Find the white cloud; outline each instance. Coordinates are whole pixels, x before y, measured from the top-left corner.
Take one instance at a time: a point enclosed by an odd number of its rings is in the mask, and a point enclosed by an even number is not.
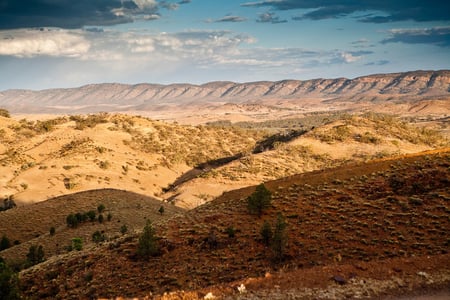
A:
[[[0,31],[0,55],[22,57],[44,56],[61,57],[72,57],[74,58],[81,57],[88,52],[91,46],[89,41],[84,37],[81,31],[75,30],[70,31],[53,29],[48,29],[44,30],[20,30]]]

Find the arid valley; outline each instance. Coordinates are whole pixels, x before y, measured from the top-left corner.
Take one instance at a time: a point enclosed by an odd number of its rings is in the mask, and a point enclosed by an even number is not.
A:
[[[0,195],[3,199],[0,214],[1,259],[4,277],[0,283],[9,293],[29,299],[392,299],[425,295],[448,296],[450,283],[450,70],[370,75],[353,79],[325,79],[248,83],[214,82],[202,85],[99,84],[68,89],[0,91]]]

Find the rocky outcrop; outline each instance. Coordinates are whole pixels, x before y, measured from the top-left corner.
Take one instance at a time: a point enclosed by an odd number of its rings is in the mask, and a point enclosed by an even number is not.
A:
[[[80,111],[84,112],[138,110],[156,110],[164,108],[182,107],[195,105],[232,103],[237,104],[258,103],[263,104],[268,103],[273,104],[280,100],[296,103],[305,99],[328,103],[347,101],[353,102],[404,101],[413,101],[435,99],[448,99],[450,95],[450,69],[439,71],[420,71],[386,74],[370,75],[353,79],[339,78],[335,79],[287,80],[272,82],[266,81],[245,83],[223,82],[212,82],[201,85],[183,84],[160,85],[156,84],[141,84],[131,85],[112,83],[86,85],[78,88],[54,89],[36,91],[26,90],[9,90],[0,92],[0,106],[7,108],[16,113],[23,112],[67,112]]]

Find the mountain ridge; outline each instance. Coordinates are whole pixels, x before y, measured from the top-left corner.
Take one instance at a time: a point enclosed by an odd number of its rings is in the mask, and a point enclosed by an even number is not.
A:
[[[210,105],[217,106],[229,103],[238,104],[252,104],[256,103],[266,105],[285,106],[287,101],[290,105],[305,105],[305,103],[325,106],[325,108],[344,102],[359,103],[370,103],[382,101],[397,102],[415,102],[425,100],[448,100],[450,96],[450,70],[439,70],[437,71],[414,71],[398,73],[378,74],[363,76],[352,79],[345,78],[300,80],[260,81],[241,83],[226,81],[220,81],[210,82],[199,85],[193,84],[177,83],[168,85],[147,83],[130,84],[112,83],[90,84],[75,88],[65,88],[38,90],[12,90],[0,91],[0,106],[4,107],[15,113],[51,112],[64,113],[77,111],[84,112],[111,111],[150,111]]]

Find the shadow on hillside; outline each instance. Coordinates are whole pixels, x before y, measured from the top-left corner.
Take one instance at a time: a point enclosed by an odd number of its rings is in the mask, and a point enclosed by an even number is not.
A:
[[[228,164],[243,157],[244,155],[243,153],[239,153],[232,156],[225,157],[209,161],[199,164],[190,170],[186,172],[179,177],[171,184],[167,187],[163,189],[163,193],[172,192],[180,185],[198,177],[205,173]],[[257,142],[253,150],[252,149],[252,154],[256,154],[261,153],[275,149],[276,145],[280,143],[286,143],[298,137],[303,135],[309,131],[308,130],[301,129],[299,130],[292,130],[285,132],[277,133]],[[315,128],[313,127],[310,129],[311,130]],[[173,199],[173,196],[169,199]]]

